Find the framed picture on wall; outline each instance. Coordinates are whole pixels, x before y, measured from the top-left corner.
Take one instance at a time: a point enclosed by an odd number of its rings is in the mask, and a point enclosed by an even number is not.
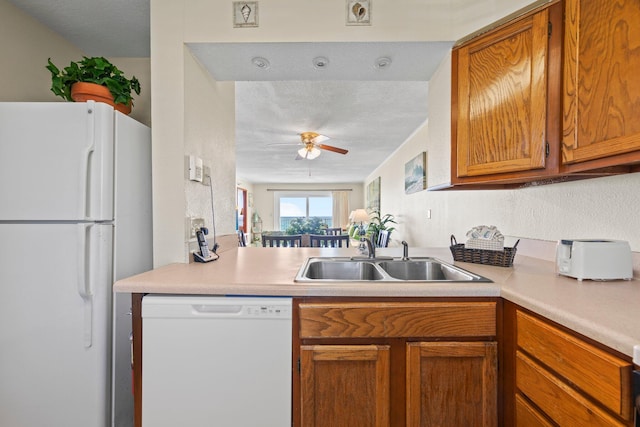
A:
[[[351,26],[366,26],[371,25],[371,0],[346,0],[346,25]]]
[[[371,211],[371,210],[375,210],[380,211],[380,192],[381,178],[377,176],[377,178],[370,182],[367,186],[367,209]]]
[[[427,188],[426,168],[427,162],[427,152],[423,152],[418,155],[405,164],[405,172],[404,176],[405,194],[410,194],[421,191]]]
[[[235,1],[237,2],[233,2],[233,24],[235,28],[258,27],[258,1],[250,2],[239,2]]]

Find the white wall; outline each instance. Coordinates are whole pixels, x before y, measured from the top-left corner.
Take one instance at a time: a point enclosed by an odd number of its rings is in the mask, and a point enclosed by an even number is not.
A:
[[[390,158],[367,178],[367,183],[381,175],[381,212],[395,214],[399,219],[399,230],[391,235],[394,240],[404,239],[414,246],[448,246],[450,234],[454,234],[460,242],[464,242],[466,231],[477,225],[495,225],[509,238],[506,243],[511,246],[517,237],[553,241],[564,238],[603,238],[628,240],[634,252],[640,251],[640,222],[637,217],[640,210],[640,173],[531,187],[513,190],[427,191],[406,195],[403,190],[404,164],[420,152],[428,151],[428,187],[449,182],[450,160],[450,58],[445,58],[429,85],[429,121]],[[432,218],[427,220],[426,213],[430,208]]]
[[[52,101],[61,100],[50,91],[51,83],[50,73],[45,67],[47,63],[47,58],[51,57],[54,63],[68,65],[69,61],[81,59],[83,52],[53,31],[45,27],[37,21],[24,13],[6,0],[0,0],[0,55],[2,62],[0,69],[0,79],[3,83],[0,90],[0,101]]]
[[[191,217],[204,218],[206,226],[212,234],[214,230],[217,235],[226,235],[235,233],[235,216],[226,214],[235,210],[236,204],[235,177],[235,82],[216,82],[194,58],[189,51],[185,49],[184,54],[185,80],[185,103],[184,166],[185,219]],[[202,159],[205,171],[209,173],[213,187],[207,178],[201,183],[188,180],[188,155],[193,155]],[[187,238],[184,253],[187,257],[190,243]],[[212,221],[215,213],[215,227]],[[224,164],[224,168],[217,165]]]
[[[404,168],[406,163],[421,153],[427,150],[427,127],[426,122],[390,157],[368,177],[366,184],[380,176],[380,210],[382,215],[389,214],[394,215],[397,224],[392,225],[395,229],[390,236],[389,246],[399,246],[399,242],[405,240],[412,246],[423,246],[423,242],[419,238],[426,216],[425,205],[426,191],[406,195],[404,188]]]

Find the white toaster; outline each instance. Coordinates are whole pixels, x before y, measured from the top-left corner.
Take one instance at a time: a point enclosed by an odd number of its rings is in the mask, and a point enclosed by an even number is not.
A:
[[[560,240],[557,245],[556,260],[556,266],[558,274],[576,278],[581,281],[585,279],[600,280],[632,279],[633,275],[632,255],[628,241],[610,240],[593,240]]]

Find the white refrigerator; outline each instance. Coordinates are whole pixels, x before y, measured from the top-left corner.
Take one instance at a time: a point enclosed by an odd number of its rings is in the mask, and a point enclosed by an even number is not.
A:
[[[129,341],[131,328],[130,295],[112,294],[113,281],[152,269],[151,160],[151,140],[149,128],[101,103],[90,101],[85,103],[0,103],[0,426],[34,427],[49,426],[82,427],[133,426]]]

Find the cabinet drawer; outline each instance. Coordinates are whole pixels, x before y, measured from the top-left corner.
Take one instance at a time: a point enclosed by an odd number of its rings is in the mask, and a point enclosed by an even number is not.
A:
[[[547,420],[545,416],[539,413],[534,407],[530,405],[520,393],[517,393],[515,398],[516,418],[516,427],[553,427],[553,425]]]
[[[574,385],[600,402],[606,407],[626,420],[631,418],[631,364],[591,345],[580,339],[562,331],[534,317],[519,311],[517,315],[517,343],[520,348]]]
[[[299,307],[300,321],[300,338],[368,337],[469,337],[475,336],[490,337],[496,336],[496,302],[445,302],[387,303],[355,302],[353,303],[301,303]]]
[[[516,357],[516,386],[556,423],[562,426],[583,426],[598,427],[625,426],[628,425],[618,420],[588,400],[575,390],[518,350]]]

